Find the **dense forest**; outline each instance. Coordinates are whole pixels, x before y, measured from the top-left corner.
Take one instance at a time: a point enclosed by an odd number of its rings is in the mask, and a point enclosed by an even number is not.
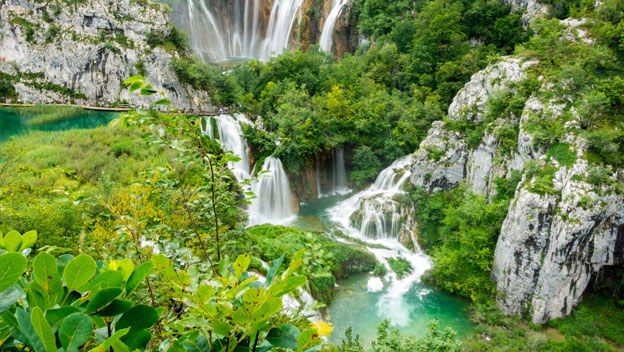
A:
[[[342,19],[360,39],[354,52],[323,51],[319,45],[293,46],[266,60],[249,59],[217,64],[202,60],[187,32],[153,13],[176,16],[178,2],[131,1],[132,10],[108,9],[97,1],[30,1],[32,8],[19,12],[19,1],[0,0],[0,102],[0,157],[0,348],[4,351],[433,351],[620,351],[624,346],[624,202],[624,1],[548,0],[537,3],[545,11],[533,16],[512,1],[462,0],[358,0],[343,2]],[[576,275],[562,311],[537,321],[535,297],[524,298],[519,314],[511,314],[503,284],[510,274],[503,254],[516,233],[523,215],[549,237],[559,223],[565,230],[541,243],[533,237],[516,241],[526,248],[548,247],[567,235],[585,233],[581,244],[563,245],[565,271],[573,273],[577,264],[591,276]],[[61,50],[66,40],[98,48],[87,64],[95,90],[74,88],[87,74],[77,74],[63,84],[46,82],[47,75],[10,63],[8,47],[24,45],[35,51]],[[337,306],[377,292],[375,282],[410,315],[411,330],[384,314],[373,318],[374,331],[358,332],[356,317],[338,327]],[[489,140],[495,145],[485,187],[479,192],[476,167],[462,165],[459,180],[439,176],[458,162],[488,148]],[[422,313],[406,303],[417,289],[458,304],[457,312]],[[116,30],[82,31],[68,19],[84,10],[112,16],[107,25],[133,28],[132,35]],[[534,257],[509,256],[518,271],[537,271],[558,260],[546,250]],[[265,216],[266,208],[279,204],[293,220],[269,223],[249,221],[253,212]],[[245,147],[241,156],[225,142],[233,130]],[[289,197],[284,201],[264,193],[286,183]],[[577,211],[598,222],[587,231],[572,231],[586,222]],[[270,178],[275,159],[283,166],[283,179]],[[325,2],[319,1],[300,16],[312,18]],[[126,66],[111,76],[107,61]],[[335,191],[342,176],[350,194]],[[84,111],[84,107],[124,110],[120,112]],[[335,216],[351,206],[356,210],[336,221]],[[544,203],[548,215],[529,213]],[[362,287],[347,286],[362,276],[367,279]],[[117,92],[108,81],[122,75]],[[398,296],[392,296],[401,282],[408,285]],[[486,93],[471,90],[471,84],[485,86]],[[213,111],[203,111],[207,95]],[[133,18],[135,11],[154,21]],[[540,280],[535,291],[550,285]],[[486,101],[469,99],[482,93]],[[314,186],[313,197],[302,191]],[[240,177],[241,164],[250,172]]]

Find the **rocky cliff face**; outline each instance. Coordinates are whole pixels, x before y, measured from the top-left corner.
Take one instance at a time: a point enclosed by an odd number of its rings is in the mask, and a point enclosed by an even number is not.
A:
[[[151,32],[167,34],[169,30],[167,13],[163,7],[150,1],[141,2],[126,0],[111,2],[103,0],[88,0],[71,5],[31,0],[5,0],[0,9],[0,71],[10,75],[17,93],[22,100],[37,103],[47,103],[72,100],[78,103],[106,105],[125,102],[135,105],[146,105],[154,99],[131,94],[122,85],[122,81],[134,75],[143,74],[157,91],[163,91],[173,104],[181,109],[211,110],[210,101],[206,93],[196,91],[181,83],[169,65],[177,55],[174,51],[158,47],[151,49],[146,42],[146,36]]]
[[[516,96],[517,83],[526,78],[526,72],[540,63],[510,58],[505,59],[476,74],[456,96],[449,110],[448,120],[435,123],[413,159],[411,182],[430,192],[447,190],[465,182],[467,190],[493,197],[496,193],[495,178],[509,178],[514,170],[523,174],[502,227],[495,254],[492,278],[497,284],[497,302],[503,311],[510,314],[529,313],[536,324],[567,315],[579,302],[592,277],[604,267],[624,263],[624,194],[622,185],[624,171],[587,161],[588,143],[576,131],[580,124],[573,102],[554,95],[549,84],[543,84],[523,102],[519,113],[491,116],[489,102],[505,94],[510,97]],[[536,119],[554,120],[566,116],[560,142],[546,150],[535,141],[535,131],[530,126]],[[469,131],[483,131],[476,138],[463,130],[460,126],[470,126]],[[510,135],[501,132],[516,130]]]

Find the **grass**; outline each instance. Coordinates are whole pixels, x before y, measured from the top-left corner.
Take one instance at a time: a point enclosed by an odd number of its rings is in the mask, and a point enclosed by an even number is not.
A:
[[[494,302],[472,306],[469,312],[471,320],[476,324],[475,331],[464,343],[464,351],[555,351],[559,352],[570,351],[587,352],[602,351],[606,352],[615,351],[621,351],[624,347],[624,309],[618,308],[609,303],[610,295],[603,293],[589,294],[584,301],[576,308],[570,316],[552,321],[544,326],[537,326],[518,316],[507,317],[496,307]]]
[[[84,109],[79,107],[58,106],[42,105],[31,107],[10,108],[9,111],[16,114],[23,118],[26,123],[27,124],[32,126],[41,125],[57,121],[74,117],[84,113]]]

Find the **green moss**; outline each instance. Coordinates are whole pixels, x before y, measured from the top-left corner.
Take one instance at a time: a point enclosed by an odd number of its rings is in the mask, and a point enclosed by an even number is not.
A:
[[[412,273],[413,269],[410,264],[407,260],[401,257],[396,257],[398,258],[388,258],[388,263],[391,269],[396,273],[398,278],[401,279],[406,276]]]
[[[576,163],[577,157],[576,152],[572,149],[570,145],[566,143],[558,143],[553,145],[547,150],[546,155],[558,161],[562,165],[569,167],[571,167]]]

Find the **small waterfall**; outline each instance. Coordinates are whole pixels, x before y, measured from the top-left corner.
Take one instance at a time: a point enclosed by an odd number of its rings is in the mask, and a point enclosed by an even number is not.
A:
[[[211,118],[207,118],[203,133],[209,136],[213,139],[217,139],[225,150],[230,151],[236,156],[238,156],[241,160],[237,162],[231,162],[229,165],[238,181],[240,182],[251,177],[250,173],[248,151],[248,146],[242,137],[243,133],[241,123],[250,124],[246,117],[240,113],[235,115],[221,115],[214,117],[217,129],[217,135],[213,129]]]
[[[317,197],[319,199],[324,197],[324,196],[321,185],[321,180],[320,159],[318,155],[318,154],[316,155],[315,168],[316,183]]]
[[[352,191],[347,187],[347,180],[345,164],[344,157],[344,152],[342,147],[335,147],[332,151],[333,166],[332,171],[333,188],[334,188],[333,192],[337,194],[346,195]]]
[[[180,18],[176,19],[189,33],[191,45],[196,54],[205,61],[214,62],[224,62],[239,58],[267,60],[271,56],[281,54],[283,50],[289,47],[292,32],[296,22],[300,22],[303,0],[274,0],[268,22],[261,17],[261,7],[266,0],[232,0],[224,2],[217,0],[186,0],[186,6],[181,9]]]
[[[354,195],[348,199],[339,203],[329,210],[330,219],[341,226],[348,236],[362,239],[369,243],[383,246],[385,248],[372,247],[368,248],[387,269],[388,273],[384,280],[391,282],[385,293],[377,303],[379,314],[391,320],[394,325],[407,326],[411,320],[409,315],[410,309],[406,308],[403,296],[407,293],[414,283],[419,282],[421,277],[432,265],[430,259],[415,246],[416,252],[412,252],[403,245],[398,238],[401,231],[407,231],[414,241],[414,235],[409,228],[413,228],[413,208],[404,206],[394,198],[403,193],[402,188],[411,175],[410,167],[412,162],[412,156],[407,156],[396,161],[392,165],[381,172],[374,183],[367,189]],[[412,268],[412,272],[400,280],[390,267],[388,258],[401,258],[409,262]],[[367,288],[371,292],[378,292],[384,289],[383,281],[376,277],[370,277]]]
[[[290,187],[288,179],[280,160],[273,157],[267,157],[263,165],[262,171],[267,173],[264,175],[260,175],[257,180],[252,183],[252,190],[257,198],[253,199],[249,209],[249,226],[267,223],[278,224],[286,224],[292,221],[295,216],[293,209],[293,201]]]
[[[345,5],[347,4],[349,0],[333,0],[331,10],[324,23],[319,43],[322,50],[327,51],[331,51],[333,44],[333,36],[336,22],[342,11]]]

